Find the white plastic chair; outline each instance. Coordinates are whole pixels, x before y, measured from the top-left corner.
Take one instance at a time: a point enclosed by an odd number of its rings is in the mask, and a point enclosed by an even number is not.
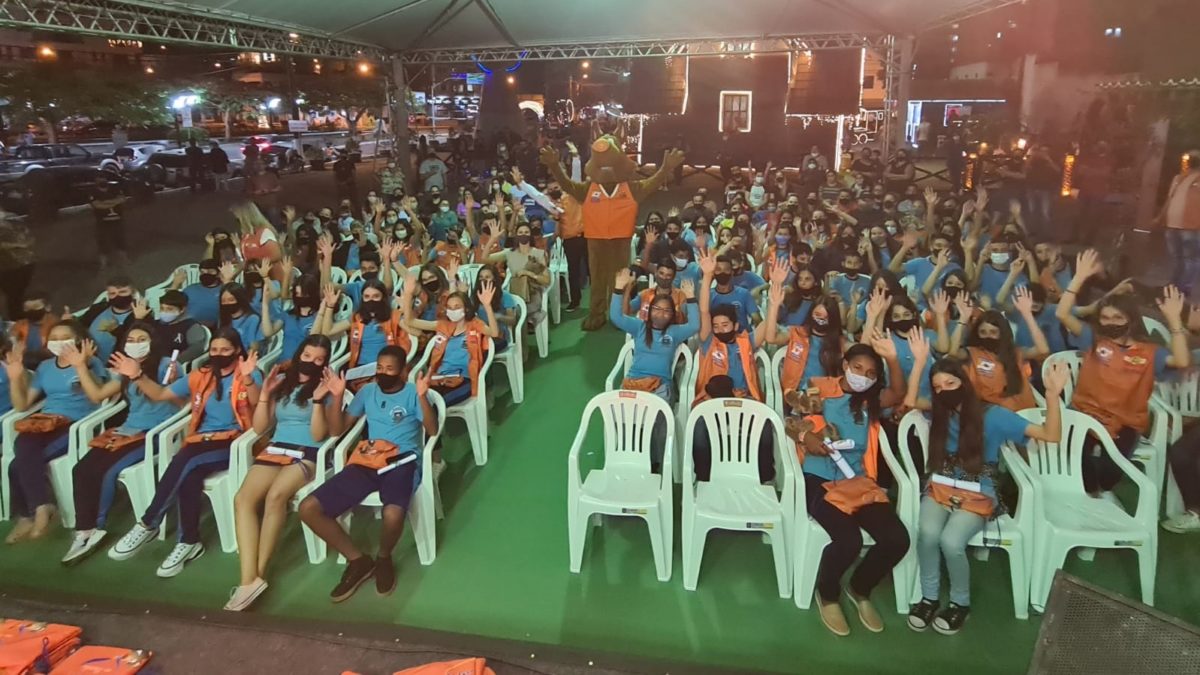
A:
[[[524,332],[527,319],[527,310],[524,300],[517,296],[512,296],[515,302],[518,316],[517,324],[510,330],[511,340],[506,349],[495,355],[495,361],[506,368],[513,403],[519,404],[523,402],[524,392]]]
[[[551,274],[550,285],[543,290],[541,298],[541,320],[534,327],[535,338],[540,358],[547,358],[548,354],[549,326],[549,305],[550,297],[558,292],[555,275]],[[502,289],[507,292],[512,278],[510,275],[505,277]]]
[[[155,490],[157,473],[156,468],[156,460],[164,432],[181,419],[188,415],[188,408],[184,407],[166,420],[147,432],[143,460],[123,470],[118,476],[118,480],[126,489],[135,517],[140,518],[150,506]]]
[[[1169,461],[1167,457],[1168,447],[1171,441],[1171,428],[1181,426],[1181,420],[1157,393],[1152,392],[1148,404],[1152,423],[1146,436],[1141,437],[1130,459],[1143,465],[1145,474],[1149,476],[1158,494],[1162,494]],[[1062,400],[1065,406],[1070,405],[1082,362],[1080,353],[1072,351],[1065,351],[1052,354],[1043,361],[1043,379],[1053,363],[1063,363],[1069,368],[1070,376],[1062,393]]]
[[[439,433],[426,438],[421,453],[421,478],[406,515],[412,528],[421,565],[430,565],[436,560],[436,513],[439,500],[438,489],[434,479],[432,460],[433,452],[444,426],[447,409],[441,396],[436,391],[429,391],[428,399],[436,414]],[[361,438],[365,425],[365,416],[343,437],[334,450],[334,474],[344,469],[346,458]],[[383,506],[376,491],[364,499],[359,505],[374,508],[378,517]],[[318,542],[320,557],[324,558],[327,544],[310,533],[306,526],[304,535]],[[343,526],[349,530],[353,514],[351,509],[339,519]],[[339,564],[345,564],[345,558],[339,555]],[[310,545],[310,557],[315,546]]]
[[[1118,451],[1104,427],[1090,415],[1067,409],[1062,411],[1062,435],[1059,443],[1029,442],[1027,469],[1038,494],[1031,599],[1034,609],[1043,610],[1050,592],[1054,571],[1061,568],[1069,551],[1074,547],[1134,549],[1138,556],[1142,601],[1153,607],[1158,542],[1157,525],[1158,492],[1152,481]],[[1099,440],[1102,449],[1138,489],[1137,505],[1133,514],[1107,500],[1090,497],[1084,490],[1082,479],[1082,459],[1085,440],[1090,435]],[[1044,422],[1045,411],[1030,409],[1018,413],[1035,424]],[[1009,461],[1024,462],[1012,452]]]
[[[706,539],[709,531],[715,529],[761,533],[772,546],[780,598],[789,597],[792,592],[793,533],[795,528],[798,468],[795,453],[784,433],[783,423],[773,410],[757,401],[734,399],[704,401],[693,409],[686,422],[683,458],[683,490],[682,531],[684,586],[688,591],[696,589]],[[696,424],[705,424],[711,447],[711,469],[709,481],[697,481],[692,456],[693,438]],[[772,486],[760,483],[758,460],[760,438],[768,427],[773,429],[776,477]]]
[[[571,573],[579,573],[590,521],[599,523],[599,515],[640,517],[648,526],[658,581],[670,581],[673,559],[673,488],[671,474],[675,420],[667,403],[654,394],[634,391],[610,391],[593,397],[584,410],[579,428],[568,455],[568,519],[570,566]],[[581,475],[579,460],[591,420],[598,412],[602,420],[604,466]],[[654,426],[661,419],[667,427],[661,473],[655,475],[651,469],[651,446]]]
[[[475,285],[479,271],[482,267],[482,264],[474,263],[468,264],[461,264],[458,269],[458,279],[468,287],[470,296],[474,294]]]
[[[1015,617],[1023,620],[1028,618],[1031,567],[1033,560],[1034,522],[1036,515],[1036,492],[1023,462],[1014,462],[1009,455],[1015,451],[1007,446],[1002,449],[1002,456],[1017,485],[1019,494],[1018,507],[1014,514],[1004,514],[986,523],[983,530],[975,535],[967,544],[973,547],[996,547],[1006,551],[1009,560]],[[929,421],[921,411],[911,411],[901,420],[897,434],[901,451],[899,457],[904,469],[904,478],[910,498],[898,500],[898,510],[908,529],[913,546],[908,557],[913,558],[911,597],[905,599],[903,612],[907,612],[909,601],[916,604],[921,597],[915,554],[923,479],[913,462],[913,454],[909,439],[914,435],[918,440],[918,449],[926,464],[928,460]],[[898,609],[900,604],[899,590],[901,586],[897,583]]]
[[[446,407],[446,416],[462,419],[466,425],[470,439],[476,464],[481,467],[488,461],[488,433],[489,429],[486,387],[487,377],[495,356],[495,346],[491,337],[485,337],[485,346],[486,352],[484,362],[481,366],[476,385],[476,395],[470,397],[461,403]],[[419,374],[427,367],[435,344],[434,340],[430,340],[419,362],[410,369],[410,381],[415,382]]]
[[[692,389],[687,389],[693,366],[693,353],[687,343],[681,343],[676,349],[672,362],[672,400],[674,404],[674,420],[677,427],[675,433],[676,437],[681,437],[685,434],[682,425],[690,411],[693,398]],[[609,392],[619,390],[632,365],[634,346],[632,337],[627,335],[623,346],[612,369],[606,377],[605,390]],[[682,463],[677,461],[673,465],[675,482],[682,482]],[[694,379],[691,384],[694,390]]]
[[[1168,328],[1161,322],[1151,317],[1143,316],[1143,322],[1147,333],[1154,339],[1163,345],[1169,346],[1171,343],[1171,334]]]
[[[571,290],[567,259],[561,239],[556,239],[551,249],[549,259],[549,269],[561,291],[550,298],[550,308],[553,324],[561,324],[562,301],[560,293],[565,291],[569,298]]]
[[[345,269],[333,265],[330,269],[330,282],[339,287],[347,284],[350,278]]]
[[[906,292],[910,299],[916,302],[918,298],[919,290],[916,284],[915,278],[911,276],[902,276],[899,280],[900,285]]]

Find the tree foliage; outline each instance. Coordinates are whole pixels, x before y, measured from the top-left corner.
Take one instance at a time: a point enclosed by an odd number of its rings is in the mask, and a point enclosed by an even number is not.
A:
[[[213,108],[221,115],[225,129],[225,139],[229,140],[232,135],[232,120],[246,113],[254,111],[262,101],[263,93],[260,88],[237,81],[207,81],[190,88],[201,97],[202,105]]]
[[[328,109],[344,113],[352,136],[356,135],[358,122],[364,113],[370,113],[378,117],[385,102],[384,82],[382,78],[370,77],[347,77],[335,78],[331,77],[305,87],[301,93],[308,107]]]

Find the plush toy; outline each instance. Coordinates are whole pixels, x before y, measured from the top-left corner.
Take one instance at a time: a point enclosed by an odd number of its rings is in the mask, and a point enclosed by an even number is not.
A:
[[[581,204],[583,228],[588,247],[588,265],[591,282],[590,313],[583,323],[584,330],[596,330],[605,325],[617,271],[630,264],[630,243],[635,231],[639,203],[654,193],[685,159],[681,150],[666,151],[662,163],[655,174],[645,179],[639,179],[637,164],[623,152],[620,141],[611,135],[603,135],[593,142],[591,157],[583,169],[588,182],[576,182],[570,179],[560,161],[558,152],[553,147],[542,147],[540,159],[563,190]]]

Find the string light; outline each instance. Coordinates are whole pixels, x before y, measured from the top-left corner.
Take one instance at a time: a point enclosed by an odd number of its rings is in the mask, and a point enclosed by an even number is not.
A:
[[[1071,196],[1072,192],[1073,170],[1076,160],[1076,155],[1072,154],[1068,154],[1064,157],[1061,196],[1066,197]]]
[[[964,174],[964,185],[965,189],[970,190],[974,188],[974,177],[978,156],[975,152],[968,155],[968,160]]]

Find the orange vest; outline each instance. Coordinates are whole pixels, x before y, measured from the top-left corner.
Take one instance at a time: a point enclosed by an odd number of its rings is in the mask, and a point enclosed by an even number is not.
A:
[[[1014,396],[1005,396],[1004,391],[1007,385],[1007,375],[1003,366],[993,353],[974,347],[967,347],[969,362],[965,372],[979,398],[986,402],[1004,407],[1014,412],[1038,406],[1029,381],[1032,372],[1028,363],[1018,356],[1018,366],[1024,375],[1021,390]]]
[[[1156,345],[1145,342],[1136,342],[1127,349],[1110,340],[1099,339],[1091,350],[1084,352],[1071,404],[1072,408],[1095,417],[1113,436],[1123,427],[1131,427],[1143,433],[1147,431],[1150,423],[1148,402],[1154,386]]]
[[[628,239],[634,236],[638,207],[627,182],[617,184],[614,194],[610,197],[598,183],[591,183],[588,188],[588,194],[581,208],[584,234],[587,239]]]
[[[702,352],[699,357],[699,366],[693,406],[708,399],[705,389],[709,381],[714,377],[720,375],[728,375],[729,370],[728,347],[714,336],[710,341],[710,349],[706,352]],[[760,402],[764,401],[758,382],[758,376],[749,332],[743,331],[736,336],[740,360],[745,377],[750,397]]]
[[[209,398],[215,389],[219,379],[214,375],[211,367],[205,366],[189,374],[189,391],[191,395],[191,415],[188,436],[195,435],[202,421],[204,409]],[[252,422],[253,408],[248,398],[248,393],[243,383],[241,373],[234,372],[232,381],[230,399],[235,419],[242,430],[250,429]]]
[[[810,339],[807,328],[800,326],[792,326],[789,331],[789,340],[785,348],[786,352],[781,364],[781,386],[783,392],[797,390],[801,382],[809,358],[811,358]]]
[[[483,365],[485,348],[484,346],[485,324],[476,317],[465,324],[465,343],[469,357],[469,374],[472,396],[476,395],[479,381],[479,373]],[[438,320],[436,333],[434,337],[434,347],[430,357],[429,372],[436,373],[442,362],[447,344],[455,334],[456,324],[445,319]]]
[[[364,333],[365,325],[357,313],[352,318],[349,340],[349,358],[348,367],[353,368],[359,365],[359,360]],[[400,338],[406,332],[400,327],[397,311],[393,310],[389,320],[380,325],[389,346],[399,344]]]
[[[770,244],[767,248],[761,263],[762,278],[770,280],[771,272],[776,262],[778,254],[775,244]],[[790,251],[788,254],[790,266]]]
[[[680,289],[672,288],[670,293],[675,309],[675,324],[683,324],[687,322],[686,306],[687,302],[686,297]],[[656,295],[656,288],[649,288],[639,293],[640,304],[637,316],[639,320],[645,321],[649,314],[649,308]]]
[[[465,263],[464,254],[465,252],[460,243],[452,249],[446,242],[439,242],[434,246],[435,255],[433,259],[436,265],[440,267],[444,270],[448,270],[450,265],[451,260],[461,263]]]
[[[402,258],[406,267],[411,267],[419,265],[423,262],[423,257],[420,248],[412,245],[405,245],[401,250]]]
[[[39,324],[39,332],[40,344],[33,347],[40,349],[46,347],[49,332],[59,320],[59,317],[47,311],[47,313],[42,319]],[[30,321],[27,319],[22,319],[15,322],[12,326],[11,331],[14,342],[26,342],[30,331]]]
[[[880,449],[880,425],[877,421],[868,425],[868,434],[867,447],[863,457],[863,465],[866,476],[875,481],[878,476],[878,468]],[[810,379],[810,387],[818,388],[822,399],[839,398],[846,395],[841,386],[838,377],[815,377]],[[821,422],[823,427],[824,418],[822,417]]]

